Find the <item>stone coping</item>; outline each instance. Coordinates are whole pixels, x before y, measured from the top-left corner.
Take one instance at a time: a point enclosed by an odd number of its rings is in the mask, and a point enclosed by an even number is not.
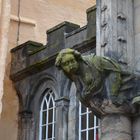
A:
[[[63,22],[55,26],[48,30],[47,29],[47,34],[48,34],[56,30],[57,30],[62,27],[67,25],[72,27],[79,28],[80,28],[80,26],[76,24],[66,21]]]
[[[67,38],[82,31],[87,29],[87,25],[84,26],[75,30],[71,32],[66,34],[65,37]]]
[[[86,10],[86,12],[87,14],[91,12],[96,10],[96,5],[95,5],[91,7]]]
[[[43,45],[44,44],[33,41],[30,40],[26,42],[20,45],[19,45],[16,47],[10,50],[12,51],[9,52],[13,53],[18,50],[28,45],[33,45],[39,48],[40,50],[40,47],[43,47]]]

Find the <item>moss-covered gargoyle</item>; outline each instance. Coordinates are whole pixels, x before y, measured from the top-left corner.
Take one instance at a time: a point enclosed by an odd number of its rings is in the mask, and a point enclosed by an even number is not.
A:
[[[135,76],[122,71],[120,65],[115,61],[109,58],[97,56],[94,54],[82,56],[78,51],[71,49],[68,48],[66,49],[61,50],[56,59],[55,65],[64,72],[67,77],[75,83],[77,90],[77,96],[81,102],[82,103],[86,106],[92,109],[97,115],[109,113],[122,112],[131,112],[134,105],[133,104],[139,103],[139,98],[140,96],[135,92],[137,88],[136,83],[136,78]]]

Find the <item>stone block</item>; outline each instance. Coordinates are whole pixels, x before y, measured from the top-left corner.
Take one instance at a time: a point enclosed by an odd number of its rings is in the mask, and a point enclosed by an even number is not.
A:
[[[75,30],[80,27],[79,25],[68,22],[64,21],[66,22],[63,22],[48,30],[47,33],[47,42],[48,40],[47,46],[48,46],[47,50],[49,53],[50,54],[54,54],[54,53],[59,51],[59,50],[63,49],[65,45],[64,36],[66,33],[69,33],[73,31],[74,30]]]
[[[35,52],[40,50],[44,48],[43,44],[36,42],[32,41],[28,41],[12,49],[11,51],[13,59],[12,59],[11,74],[15,73],[25,68],[29,65],[30,62],[29,57],[32,53],[36,53]]]
[[[85,39],[86,41],[87,27],[88,26],[83,26],[85,27],[82,27],[68,34],[66,34],[65,39],[66,44],[66,48],[70,48],[76,45],[82,43]]]
[[[131,121],[129,117],[117,114],[111,114],[113,115],[104,116],[106,117],[102,118],[101,123],[101,140],[132,140],[131,127]]]
[[[78,111],[77,107],[73,105],[74,106],[70,105],[72,106],[69,106],[69,118],[68,116],[69,120],[70,121],[77,118],[78,117],[77,114],[78,116]]]
[[[90,37],[96,36],[96,6],[94,6],[88,9],[87,10],[87,22],[88,20],[87,27],[87,38],[92,38]]]
[[[68,140],[78,140],[78,125],[77,121],[79,120],[74,120],[76,119],[69,121],[68,124]]]

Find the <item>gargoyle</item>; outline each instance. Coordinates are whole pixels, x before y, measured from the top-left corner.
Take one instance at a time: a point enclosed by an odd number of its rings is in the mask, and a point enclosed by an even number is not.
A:
[[[135,76],[130,74],[126,72],[123,72],[120,66],[116,61],[111,59],[107,57],[103,57],[97,56],[94,54],[82,56],[78,51],[68,48],[66,49],[61,50],[56,59],[56,61],[55,65],[64,72],[67,77],[75,83],[77,90],[77,96],[82,103],[86,106],[92,108],[93,108],[94,105],[96,109],[103,108],[105,104],[106,105],[113,104],[116,108],[121,106],[124,104],[133,104],[139,102],[139,100],[137,100],[140,96],[134,95],[134,91],[136,90],[136,80]]]

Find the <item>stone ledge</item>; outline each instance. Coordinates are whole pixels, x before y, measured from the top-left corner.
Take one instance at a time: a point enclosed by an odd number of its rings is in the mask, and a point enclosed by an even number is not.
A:
[[[56,30],[57,30],[64,26],[70,26],[76,28],[80,28],[80,26],[76,24],[66,21],[63,22],[55,26],[48,30],[47,29],[47,34],[48,34],[55,31]]]
[[[55,100],[55,102],[58,102],[62,100],[70,102],[68,101],[70,101],[68,97],[64,96],[65,97],[61,97]]]
[[[27,46],[28,45],[32,45],[40,49],[40,47],[43,47],[43,45],[44,44],[33,41],[30,40],[26,42],[20,45],[19,45],[16,47],[12,49],[11,48],[11,53],[13,53],[20,49],[21,49]]]

